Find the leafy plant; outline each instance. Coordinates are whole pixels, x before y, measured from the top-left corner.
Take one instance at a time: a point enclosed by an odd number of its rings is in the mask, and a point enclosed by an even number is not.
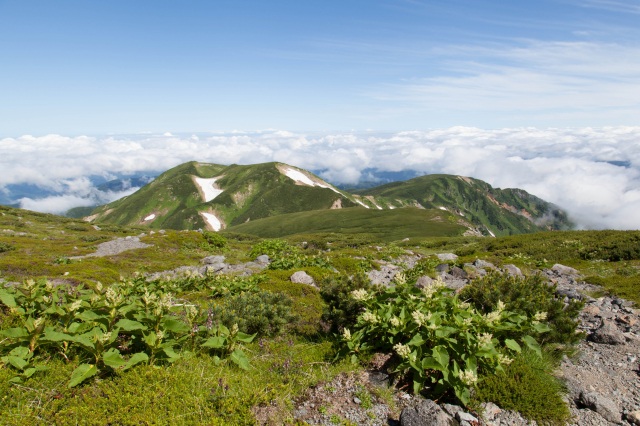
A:
[[[216,249],[222,249],[226,248],[228,244],[227,239],[223,236],[216,232],[208,231],[203,231],[203,236],[209,246],[210,247]]]
[[[342,334],[342,355],[350,355],[355,362],[359,355],[373,351],[394,352],[398,363],[394,371],[407,374],[412,380],[415,393],[429,388],[429,392],[437,396],[452,390],[463,404],[468,404],[470,397],[469,388],[475,385],[481,375],[501,371],[525,345],[540,354],[540,347],[533,336],[549,330],[547,326],[533,318],[505,310],[505,305],[500,302],[494,311],[483,315],[473,309],[470,304],[461,301],[438,280],[423,289],[404,283],[397,283],[395,287],[386,288],[376,293],[371,293],[365,289],[354,290],[351,294],[354,299],[363,303],[364,309],[350,328],[344,328]]]

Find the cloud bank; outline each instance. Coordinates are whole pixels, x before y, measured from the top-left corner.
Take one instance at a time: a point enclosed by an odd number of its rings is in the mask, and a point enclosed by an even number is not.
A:
[[[120,193],[102,193],[94,188],[87,176],[121,174],[165,170],[184,162],[193,160],[223,164],[248,164],[277,161],[320,172],[320,176],[333,183],[355,183],[365,178],[365,169],[393,172],[414,170],[421,174],[444,173],[475,177],[501,188],[521,188],[565,209],[582,228],[640,229],[640,141],[640,127],[616,127],[561,129],[516,128],[489,130],[467,127],[454,127],[446,129],[387,133],[295,133],[277,130],[179,135],[170,134],[113,135],[104,137],[47,135],[40,137],[28,136],[0,139],[0,192],[12,184],[30,183],[59,194],[45,199],[20,199],[22,208],[60,213],[73,206],[90,205],[96,200],[107,202],[132,192],[136,187]]]

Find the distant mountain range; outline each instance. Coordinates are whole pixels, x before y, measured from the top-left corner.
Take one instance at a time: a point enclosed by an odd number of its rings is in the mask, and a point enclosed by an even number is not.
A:
[[[340,231],[376,232],[381,229],[405,226],[410,223],[413,230],[425,229],[447,229],[446,235],[470,233],[496,236],[553,229],[567,229],[572,226],[564,212],[557,207],[519,189],[497,189],[482,181],[466,177],[447,175],[428,175],[351,192],[337,188],[310,172],[290,165],[275,162],[251,165],[224,165],[190,162],[168,170],[133,194],[97,208],[86,218],[90,221],[152,228],[224,230],[272,236],[280,236],[301,233]]]

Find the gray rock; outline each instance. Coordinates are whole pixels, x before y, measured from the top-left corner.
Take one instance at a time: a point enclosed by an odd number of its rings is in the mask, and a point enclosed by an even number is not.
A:
[[[415,285],[419,288],[423,288],[430,285],[434,280],[431,278],[427,276],[422,276],[418,278]]]
[[[618,330],[618,329],[614,322],[606,319],[603,319],[600,327],[596,330],[589,336],[589,340],[597,343],[613,345],[621,345],[626,343],[626,340],[622,332]]]
[[[458,421],[444,411],[441,407],[431,400],[418,400],[416,405],[412,407],[407,407],[402,410],[400,417],[400,426],[423,426],[427,425],[432,426],[457,426],[459,425]]]
[[[300,284],[304,284],[308,285],[315,286],[315,282],[313,278],[303,271],[298,271],[293,274],[292,274],[290,278],[291,282]]]
[[[476,268],[487,269],[496,269],[494,265],[492,263],[479,259],[477,259],[473,264]]]
[[[459,422],[463,423],[464,422],[471,424],[475,423],[473,422],[478,422],[478,419],[472,415],[466,412],[462,411],[456,413],[456,418]]]
[[[389,264],[380,266],[380,270],[373,270],[369,271],[367,275],[369,279],[373,285],[382,285],[389,286],[398,272],[399,268],[395,265]]]
[[[268,255],[261,255],[256,258],[255,262],[261,264],[265,264],[265,265],[270,263],[270,259]]]
[[[435,270],[438,275],[442,275],[448,273],[450,269],[450,267],[449,265],[445,263],[446,264],[440,264],[436,266]]]
[[[575,276],[579,275],[579,273],[576,269],[560,264],[556,264],[550,269],[558,275],[562,275]]]
[[[454,266],[449,272],[452,277],[459,279],[466,279],[468,276],[467,272],[463,270],[463,269],[456,266]]]
[[[435,255],[437,256],[439,260],[444,261],[454,261],[458,259],[458,256],[452,253],[443,253]]]
[[[621,422],[621,414],[617,405],[611,400],[594,392],[587,392],[589,393],[582,392],[580,395],[580,402],[586,407],[596,412],[609,421],[617,423]]]
[[[213,255],[215,256],[210,256],[206,257],[201,260],[201,263],[208,265],[219,264],[224,263],[225,259],[225,256],[219,255]]]
[[[521,276],[523,275],[521,269],[516,266],[512,264],[508,264],[503,266],[503,269],[508,275],[513,276]]]

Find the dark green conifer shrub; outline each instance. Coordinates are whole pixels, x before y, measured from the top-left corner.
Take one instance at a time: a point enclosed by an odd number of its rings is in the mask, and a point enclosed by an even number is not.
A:
[[[226,248],[228,243],[226,238],[216,232],[208,231],[204,231],[203,236],[206,241],[211,248],[221,249]]]
[[[362,302],[354,299],[351,295],[352,290],[370,288],[368,280],[364,274],[356,274],[352,276],[341,275],[328,277],[320,283],[320,289],[321,295],[327,304],[322,315],[322,320],[328,324],[332,332],[337,332],[344,327],[348,327],[355,323],[362,309]]]
[[[585,302],[573,300],[565,306],[563,298],[557,295],[555,285],[548,284],[541,275],[533,275],[525,277],[515,277],[495,272],[474,280],[460,292],[460,300],[467,300],[473,304],[476,309],[483,313],[487,313],[494,310],[500,300],[505,304],[507,310],[525,314],[529,317],[546,313],[545,319],[551,330],[538,337],[541,344],[551,343],[568,344],[576,343],[582,339],[583,335],[576,332],[578,323],[577,318]]]

